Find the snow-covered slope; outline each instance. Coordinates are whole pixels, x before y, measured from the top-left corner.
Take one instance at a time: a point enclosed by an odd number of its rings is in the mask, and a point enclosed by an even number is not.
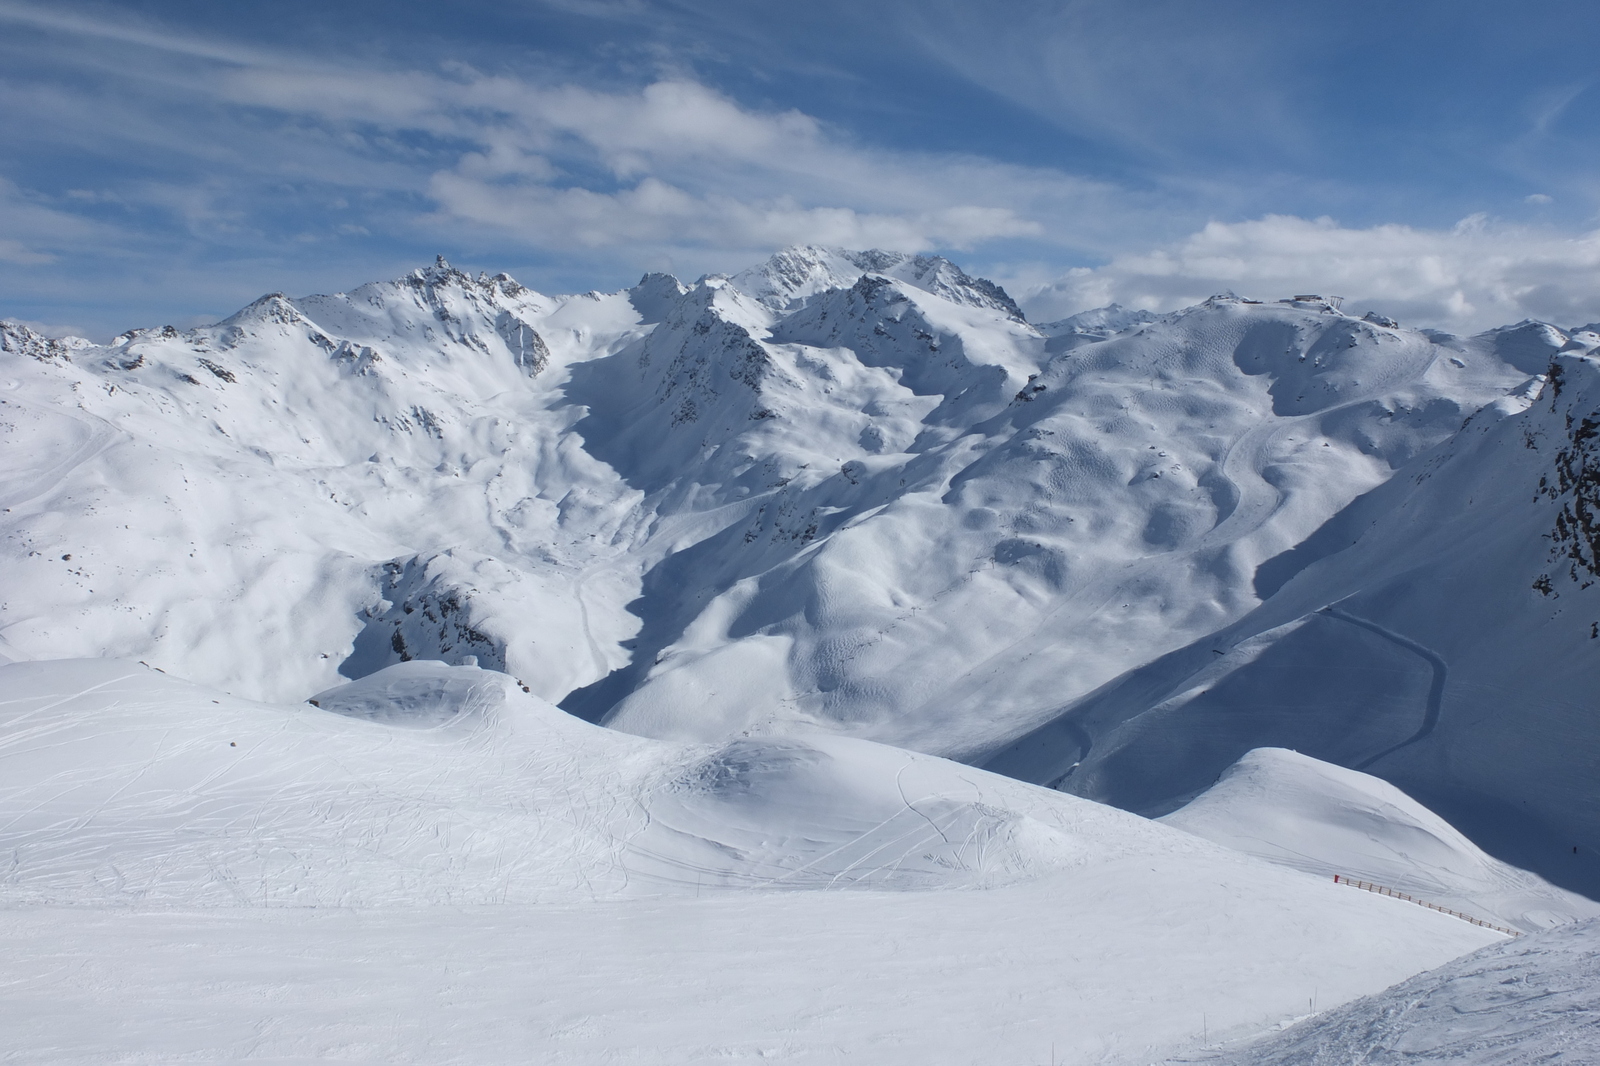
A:
[[[334,296],[272,295],[211,328],[132,331],[106,347],[0,329],[0,907],[9,985],[45,996],[25,1012],[24,1056],[93,1062],[126,1052],[129,988],[160,989],[136,1050],[148,1058],[327,1057],[355,1049],[375,1061],[1019,1061],[1047,1052],[1043,1018],[1078,1061],[1144,1061],[1372,991],[1496,935],[1016,778],[1053,784],[1149,814],[1189,801],[1251,747],[1287,744],[1343,765],[1366,765],[1506,858],[1502,837],[1520,837],[1535,869],[1560,884],[1549,845],[1590,831],[1595,363],[1570,354],[1538,401],[1532,376],[1556,351],[1600,341],[1531,322],[1465,340],[1345,316],[1325,300],[1267,304],[1224,297],[1160,318],[1109,309],[1040,330],[998,289],[943,259],[801,247],[736,275],[553,298],[443,264]],[[1297,772],[1305,788],[1271,825],[1235,776],[1188,812],[1261,854],[1320,824],[1320,860],[1403,864],[1423,855],[1400,841],[1421,832],[1441,848],[1441,878],[1469,900],[1487,899],[1474,877],[1540,895],[1417,808],[1338,772]],[[426,1025],[380,991],[285,1029],[249,1006],[374,975],[449,1001],[524,1005],[525,1030],[506,1011],[446,1013]],[[185,992],[184,967],[140,969],[150,943],[171,936],[153,907],[199,911],[218,951],[210,1001]],[[75,947],[54,905],[134,907]],[[1330,812],[1362,811],[1384,845],[1375,855],[1328,826]],[[417,917],[321,922],[324,907]],[[111,976],[76,984],[67,957]]]
[[[1224,297],[1158,319],[1109,309],[1043,332],[1022,320],[1009,296],[940,258],[798,247],[732,277],[646,277],[630,291],[546,298],[505,277],[469,277],[445,264],[334,296],[264,298],[223,324],[130,332],[108,347],[50,341],[8,326],[0,355],[0,656],[139,659],[249,699],[295,700],[406,659],[466,660],[519,677],[534,694],[630,733],[697,742],[833,731],[1054,781],[1150,703],[1118,681],[1202,658],[1207,678],[1257,657],[1277,626],[1377,649],[1395,678],[1320,653],[1294,667],[1341,671],[1337,683],[1293,683],[1301,696],[1336,703],[1350,686],[1368,685],[1318,725],[1329,749],[1262,734],[1254,719],[1196,742],[1155,729],[1151,744],[1170,743],[1177,768],[1115,739],[1068,786],[1139,810],[1170,811],[1252,746],[1285,743],[1349,764],[1412,733],[1429,665],[1421,653],[1337,614],[1311,616],[1348,594],[1305,590],[1309,563],[1421,484],[1388,480],[1456,432],[1465,418],[1485,441],[1538,385],[1528,378],[1571,335],[1531,322],[1465,340],[1345,316],[1326,300],[1266,304]],[[1482,768],[1489,795],[1518,809],[1540,755]],[[1593,803],[1565,769],[1565,791],[1527,809],[1563,827]],[[1397,573],[1388,563],[1420,546],[1399,528],[1362,574]],[[1521,670],[1535,647],[1476,648],[1482,662]],[[1436,562],[1456,552],[1455,533],[1428,543]],[[1005,753],[1038,726],[1057,739]],[[1456,821],[1436,793],[1399,782]]]
[[[612,576],[607,553],[625,532],[637,494],[559,431],[576,415],[550,415],[552,383],[565,361],[608,349],[640,331],[628,293],[547,301],[503,277],[473,279],[442,264],[394,282],[297,302],[269,295],[214,328],[131,331],[110,347],[10,353],[0,370],[0,423],[6,456],[0,486],[7,579],[0,608],[0,652],[16,658],[111,654],[142,658],[250,696],[299,699],[347,675],[411,656],[477,655],[484,664],[515,669],[552,699],[622,663],[635,578]]]
[[[1108,856],[1120,848],[1191,851],[1134,816],[936,759],[843,738],[737,741],[716,747],[663,744],[582,723],[529,693],[505,673],[420,661],[398,664],[294,706],[255,704],[173,680],[143,665],[106,660],[65,660],[0,666],[5,701],[0,728],[0,799],[8,864],[0,883],[5,903],[99,903],[352,905],[519,902],[698,890],[722,885],[914,888],[1004,884]]]
[[[0,390],[7,417],[4,550],[16,573],[0,603],[0,652],[11,656],[116,655],[143,659],[249,697],[295,698],[408,657],[476,657],[584,716],[640,733],[708,740],[745,731],[835,730],[968,758],[1047,718],[1064,702],[1238,617],[1256,604],[1249,574],[1526,376],[1493,348],[1464,361],[1434,339],[1349,318],[1322,304],[1259,305],[1225,298],[1155,321],[1111,310],[1077,324],[1116,335],[1068,350],[1025,323],[1002,291],[938,258],[799,247],[731,278],[710,277],[687,289],[659,274],[620,294],[544,298],[503,276],[471,278],[444,265],[330,297],[267,297],[214,328],[129,332],[108,348],[52,345],[12,330]]]
[[[1368,881],[1494,923],[1529,932],[1600,916],[1600,904],[1554,887],[1534,875],[1493,859],[1442,819],[1385,781],[1284,749],[1264,748],[1249,752],[1225,772],[1217,784],[1161,821],[1218,843],[1319,876]]]
[[[1600,789],[1595,772],[1594,694],[1600,687],[1600,589],[1596,589],[1597,425],[1600,420],[1600,369],[1581,333],[1572,339],[1544,328],[1519,327],[1459,348],[1462,363],[1528,340],[1564,345],[1536,402],[1520,413],[1502,403],[1479,414],[1447,441],[1254,574],[1267,601],[1248,616],[1079,700],[1061,719],[999,754],[989,765],[1149,813],[1168,811],[1211,784],[1223,769],[1252,747],[1278,745],[1378,775],[1404,789],[1497,856],[1593,896],[1600,887]]]
[[[1126,670],[1240,617],[1258,602],[1250,581],[1256,566],[1302,540],[1351,499],[1457,428],[1466,414],[1524,384],[1528,376],[1490,355],[1459,367],[1430,339],[1310,308],[1219,300],[1103,342],[1052,355],[1047,340],[996,313],[951,304],[870,274],[848,289],[821,292],[751,340],[768,356],[754,396],[722,386],[716,403],[695,402],[696,422],[666,425],[689,408],[650,385],[619,422],[594,421],[593,447],[651,498],[695,493],[701,521],[716,513],[723,530],[666,558],[646,578],[637,610],[645,619],[630,667],[562,705],[621,728],[652,735],[707,738],[738,730],[834,729],[962,758],[980,755]],[[693,454],[669,447],[676,434],[700,445]],[[624,352],[606,381],[621,377],[633,355]],[[606,450],[626,438],[636,459]]]
[[[1492,946],[1296,1026],[1278,1036],[1219,1057],[1185,1057],[1177,1061],[1203,1061],[1249,1066],[1312,1066],[1449,1064],[1453,1066],[1585,1066],[1600,1057],[1600,921],[1590,920]]]
[[[573,720],[500,673],[419,661],[396,665],[297,705],[254,704],[126,662],[71,660],[0,665],[0,984],[5,1053],[19,1061],[193,1060],[674,1063],[772,1058],[825,1064],[845,1055],[882,1063],[1026,1061],[1053,1042],[1070,1061],[1145,1062],[1217,1036],[1240,1037],[1302,1014],[1309,999],[1338,1004],[1500,938],[1494,932],[1255,859],[1123,812],[935,758],[827,735],[688,746],[630,736]]]
[[[862,252],[819,246],[798,246],[779,253],[764,263],[732,275],[730,284],[776,310],[793,310],[804,304],[811,296],[834,289],[847,289],[865,274],[887,277],[959,305],[995,310],[1020,320],[1023,315],[1006,291],[985,279],[972,277],[944,257],[875,250]]]
[[[1107,339],[1128,330],[1157,320],[1158,316],[1152,312],[1127,308],[1117,304],[1078,313],[1056,321],[1038,324],[1037,328],[1053,341],[1053,349],[1062,351],[1085,344]]]

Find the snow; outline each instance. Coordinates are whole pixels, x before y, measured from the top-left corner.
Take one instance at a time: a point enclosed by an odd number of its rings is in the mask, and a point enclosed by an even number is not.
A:
[[[751,270],[686,286],[658,274],[621,293],[544,297],[503,276],[471,278],[444,263],[330,297],[266,297],[214,328],[142,331],[48,358],[11,346],[0,382],[6,449],[23,478],[0,499],[0,551],[16,575],[0,605],[0,652],[14,658],[105,656],[139,659],[248,698],[291,701],[404,658],[479,659],[581,716],[644,734],[708,742],[744,732],[832,731],[967,760],[981,759],[1111,680],[1236,620],[1259,604],[1249,575],[1527,378],[1490,343],[1443,341],[1346,317],[1325,306],[1259,305],[1223,298],[1157,320],[1110,309],[1079,324],[1116,334],[1069,350],[1021,320],[1003,292],[939,258],[797,247]]]
[[[0,614],[0,649],[14,659],[79,655],[132,657],[253,697],[300,699],[339,680],[341,663],[387,665],[398,651],[372,663],[367,644],[389,645],[407,593],[464,607],[450,619],[412,620],[408,654],[456,658],[471,651],[517,670],[553,698],[624,663],[631,620],[621,606],[637,591],[636,576],[612,569],[612,539],[637,496],[560,432],[576,415],[546,412],[561,360],[604,350],[641,329],[626,295],[549,301],[504,279],[472,278],[439,265],[397,281],[297,303],[272,295],[207,330],[133,332],[110,349],[84,348],[67,361],[12,357],[0,378],[0,419],[13,476],[0,499],[10,580]],[[568,323],[567,304],[582,304],[581,329],[547,327],[548,369],[514,320]]]
[[[1217,784],[1161,821],[1226,846],[1320,876],[1368,881],[1497,924],[1530,932],[1600,916],[1600,904],[1554,887],[1534,875],[1493,859],[1441,818],[1385,781],[1284,749],[1262,748],[1249,752],[1225,772]]]
[[[860,422],[836,431],[807,427],[812,451],[792,467],[775,458],[745,469],[770,471],[776,490],[696,561],[685,551],[662,568],[661,594],[647,581],[639,656],[624,678],[563,704],[632,732],[704,739],[737,723],[752,729],[828,728],[961,758],[979,757],[1064,705],[1194,634],[1208,633],[1255,605],[1247,577],[1257,564],[1295,544],[1353,497],[1456,428],[1464,414],[1520,385],[1526,376],[1490,360],[1444,375],[1435,345],[1418,335],[1394,336],[1330,313],[1229,303],[1202,307],[1131,334],[1052,357],[1038,338],[1002,321],[983,331],[950,325],[957,310],[872,278],[812,299],[772,328],[771,338],[893,372],[914,396],[936,399],[913,436],[893,421],[879,431],[909,451],[865,456],[834,468],[820,444],[847,458]],[[896,411],[886,397],[847,396],[845,378],[818,402],[762,384],[779,416],[766,440],[733,453],[740,461],[770,453],[786,421],[801,425],[834,402],[853,412]],[[727,647],[785,638],[786,671],[770,671],[764,696],[733,680],[746,658]],[[709,598],[686,604],[666,590],[706,589]],[[725,446],[695,461],[713,469],[728,454]],[[737,709],[707,693],[736,690]],[[664,455],[646,460],[653,471],[670,468]],[[628,456],[606,454],[615,467],[628,469]],[[672,427],[656,424],[650,438],[664,439]],[[635,481],[649,493],[661,480]]]
[[[1593,1062],[1600,1043],[1600,923],[1592,919],[1493,946],[1417,976],[1382,993],[1329,1012],[1258,1045],[1224,1056],[1176,1060],[1235,1063],[1239,1066],[1322,1066],[1448,1063],[1452,1066],[1520,1066],[1524,1064],[1580,1064]]]
[[[797,246],[780,252],[766,262],[733,275],[728,281],[735,287],[777,310],[792,310],[805,304],[810,297],[830,290],[847,289],[865,274],[891,278],[955,304],[998,311],[1021,321],[1022,314],[1010,296],[992,282],[970,276],[944,257],[873,250],[863,252],[822,246]]]
[[[498,672],[426,662],[399,664],[295,706],[251,703],[126,662],[67,660],[0,665],[0,818],[8,860],[0,882],[0,1019],[16,1061],[84,1062],[205,1060],[423,1062],[704,1062],[707,1057],[825,1063],[856,1055],[880,1063],[1032,1061],[1054,1048],[1063,1061],[1137,1062],[1259,1029],[1368,992],[1499,938],[1496,933],[1257,860],[1123,812],[935,758],[828,735],[692,747],[638,738],[575,721]]]
[[[1037,324],[1037,328],[1053,341],[1051,350],[1062,351],[1095,341],[1104,340],[1126,331],[1157,320],[1159,316],[1152,312],[1124,307],[1117,303],[1083,312],[1056,321]]]
[[[1224,295],[1167,316],[1109,308],[1035,328],[1001,289],[938,257],[797,247],[740,273],[683,283],[658,273],[621,292],[552,296],[444,263],[328,296],[269,295],[212,327],[128,331],[107,347],[0,325],[0,906],[6,1054],[17,1060],[702,1061],[709,1059],[1142,1062],[1205,1051],[1381,989],[1499,938],[1450,916],[1333,884],[1344,873],[1529,930],[1592,915],[1600,881],[1593,717],[1600,334],[1526,322],[1467,339],[1408,330],[1321,299],[1259,304]]]
[[[1251,748],[1277,745],[1376,775],[1415,797],[1496,857],[1589,896],[1600,894],[1600,798],[1592,768],[1597,603],[1592,569],[1593,539],[1576,515],[1592,505],[1592,445],[1586,435],[1600,408],[1600,365],[1579,344],[1554,356],[1560,383],[1545,384],[1531,407],[1507,399],[1475,415],[1462,429],[1255,575],[1274,574],[1265,602],[1244,618],[1130,674],[1076,705],[1059,725],[1020,742],[988,766],[1159,816],[1209,787],[1221,772]]]

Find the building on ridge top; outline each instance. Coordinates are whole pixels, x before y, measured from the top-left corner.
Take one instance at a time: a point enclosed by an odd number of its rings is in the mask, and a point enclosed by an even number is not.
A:
[[[1339,310],[1345,297],[1339,296],[1326,296],[1315,294],[1300,294],[1287,299],[1280,300],[1279,302],[1291,304],[1319,304],[1335,311]]]

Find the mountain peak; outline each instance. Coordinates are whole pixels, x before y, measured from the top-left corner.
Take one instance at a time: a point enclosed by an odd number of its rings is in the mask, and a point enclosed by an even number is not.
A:
[[[629,300],[646,323],[663,320],[672,306],[689,291],[674,275],[658,272],[650,272],[643,275],[638,283],[628,291]]]
[[[408,277],[413,283],[420,282],[431,285],[447,284],[453,281],[463,284],[471,284],[473,279],[468,275],[456,269],[441,255],[436,255],[435,263],[430,266],[414,269]]]
[[[233,315],[224,320],[220,325],[238,325],[249,322],[276,322],[282,324],[291,324],[304,321],[304,317],[285,293],[273,292],[260,297]]]
[[[1000,285],[969,275],[952,262],[940,256],[872,249],[857,251],[825,246],[803,245],[781,250],[762,264],[733,275],[730,283],[774,310],[792,310],[806,302],[812,295],[833,289],[848,289],[864,274],[881,274],[960,305],[996,310],[1017,321],[1024,321],[1022,311]]]
[[[27,355],[40,360],[70,360],[70,352],[94,346],[91,341],[78,337],[50,338],[17,321],[11,320],[0,320],[0,351]]]
[[[1049,337],[1070,336],[1082,336],[1085,341],[1105,339],[1135,326],[1154,321],[1158,316],[1150,311],[1127,308],[1115,302],[1106,306],[1081,312],[1056,321],[1040,324],[1036,327]]]

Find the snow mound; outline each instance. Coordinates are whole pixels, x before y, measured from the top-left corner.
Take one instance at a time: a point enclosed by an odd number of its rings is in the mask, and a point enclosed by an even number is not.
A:
[[[453,668],[437,661],[415,661],[391,666],[355,681],[326,691],[306,701],[322,710],[366,721],[413,728],[437,728],[447,725],[472,723],[481,727],[485,720],[508,701],[507,675],[473,668]]]
[[[0,665],[0,820],[0,845],[12,859],[0,877],[0,902],[321,905],[480,903],[686,892],[723,887],[928,889],[1013,884],[1110,855],[1119,849],[1190,852],[1182,836],[1125,814],[938,759],[844,738],[741,740],[716,748],[648,741],[574,720],[502,673],[426,660],[393,665],[292,707],[253,703],[178,681],[137,663],[67,660]]]
[[[1160,821],[1237,850],[1324,877],[1339,876],[1373,882],[1479,918],[1529,932],[1600,915],[1600,904],[1556,888],[1534,875],[1493,859],[1441,818],[1385,781],[1284,749],[1264,748],[1249,752],[1225,772],[1216,785]]]
[[[650,792],[651,827],[630,842],[629,869],[668,881],[798,888],[874,887],[879,888],[984,887],[1028,879],[1086,861],[1086,843],[1046,823],[1057,820],[1041,809],[1042,821],[1014,807],[1020,796],[946,762],[845,738],[813,737],[805,741],[740,739],[699,759]]]
[[[1527,1066],[1549,1064],[1580,1066],[1600,1060],[1600,921],[1590,920],[1494,945],[1301,1024],[1254,1047],[1204,1061],[1246,1066],[1337,1066],[1358,1062],[1366,1066],[1394,1066],[1438,1063],[1453,1066]]]

